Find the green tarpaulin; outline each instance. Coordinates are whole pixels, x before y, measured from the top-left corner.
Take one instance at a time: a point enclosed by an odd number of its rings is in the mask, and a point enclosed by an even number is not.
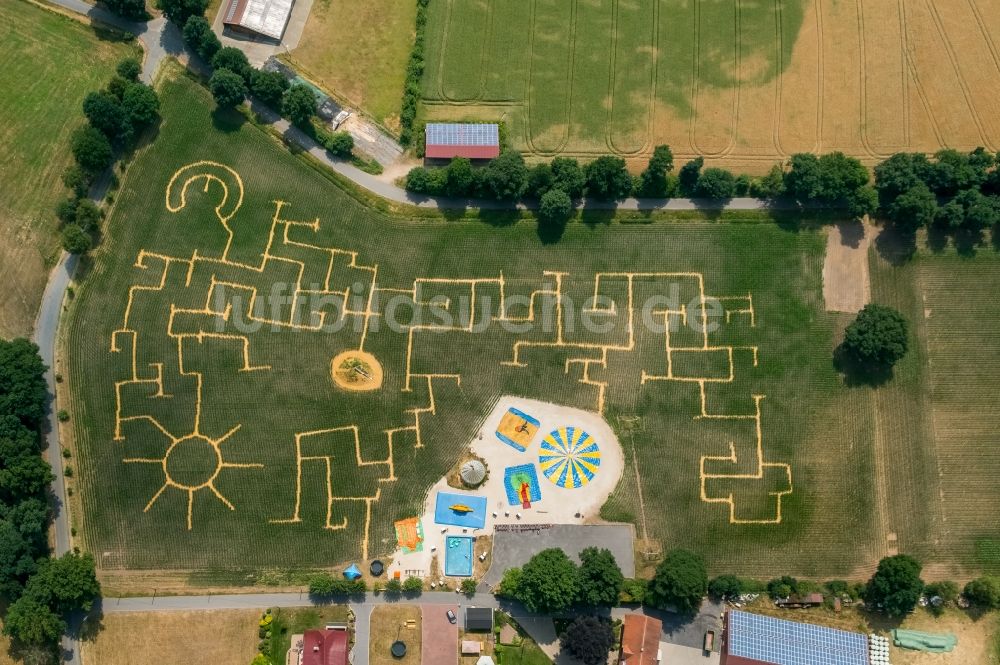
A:
[[[957,644],[957,638],[951,634],[938,634],[900,629],[893,629],[892,634],[894,643],[897,647],[933,653],[943,653],[952,651]]]

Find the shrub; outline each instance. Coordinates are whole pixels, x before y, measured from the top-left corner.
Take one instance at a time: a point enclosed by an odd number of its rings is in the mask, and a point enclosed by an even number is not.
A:
[[[222,108],[232,108],[243,102],[248,92],[243,78],[234,72],[224,68],[217,68],[209,81],[209,88],[218,106]]]
[[[138,81],[142,68],[140,61],[133,57],[127,57],[120,61],[116,67],[116,73],[125,80],[132,81]]]
[[[354,145],[354,139],[351,134],[345,131],[340,131],[333,133],[325,144],[325,147],[334,155],[344,158],[352,157]]]
[[[86,195],[90,185],[90,180],[81,168],[76,164],[72,164],[67,168],[62,177],[63,183],[73,194],[77,199]]]
[[[80,199],[76,207],[74,221],[80,228],[87,232],[93,232],[97,230],[102,216],[101,210],[91,199]]]
[[[82,105],[84,114],[92,127],[101,132],[110,142],[120,145],[125,144],[131,137],[131,128],[119,99],[108,91],[90,92],[85,98]]]
[[[454,158],[444,170],[446,175],[445,186],[444,192],[451,197],[464,197],[471,194],[475,180],[470,160],[466,158]]]
[[[656,146],[646,168],[640,176],[638,191],[641,196],[662,198],[668,195],[668,187],[667,174],[673,169],[673,155],[671,149],[666,145]]]
[[[82,228],[75,224],[69,224],[62,230],[62,243],[63,249],[71,254],[78,255],[86,254],[92,248],[92,242],[90,237]]]
[[[394,578],[389,580],[388,580],[385,587],[385,591],[390,594],[399,594],[402,590],[402,585],[400,580]]]
[[[680,192],[685,196],[691,197],[696,194],[698,182],[704,162],[704,158],[699,156],[683,165],[678,174],[678,184]]]
[[[742,582],[738,577],[731,575],[722,575],[713,579],[709,582],[707,590],[710,597],[719,600],[730,600],[739,597],[742,593]]]
[[[460,589],[462,593],[468,596],[474,596],[477,590],[477,583],[475,579],[468,578],[463,580],[460,585]]]
[[[648,581],[641,579],[628,578],[623,581],[622,590],[620,596],[620,601],[624,603],[643,603],[646,597],[648,588]]]
[[[159,100],[155,92],[150,86],[138,82],[130,84],[124,91],[121,104],[126,120],[136,132],[153,123],[157,116],[159,108]]]
[[[145,7],[145,0],[104,0],[105,5],[114,13],[125,18],[140,20],[147,18],[148,14]]]
[[[553,180],[552,187],[561,189],[568,194],[571,199],[576,200],[582,196],[586,185],[586,175],[575,158],[557,157],[552,160],[551,165]]]
[[[775,164],[768,173],[761,178],[753,180],[750,187],[750,194],[754,197],[766,199],[774,199],[779,198],[785,195],[784,176],[781,166]]]
[[[57,418],[59,421],[64,423],[69,421],[70,417],[69,413],[65,410],[59,410],[57,414]]]
[[[523,195],[527,187],[527,169],[523,158],[520,153],[513,151],[507,151],[491,161],[482,171],[483,186],[498,200],[516,200]]]
[[[208,5],[208,0],[160,0],[160,7],[167,18],[178,26],[183,27],[191,16],[199,16],[203,15]]]
[[[408,593],[420,593],[423,589],[423,583],[421,579],[416,577],[407,577],[402,584],[402,591]]]
[[[431,180],[429,171],[424,167],[419,166],[411,169],[407,174],[405,181],[405,189],[410,192],[422,194],[429,193],[430,181]]]
[[[786,598],[793,594],[797,594],[800,592],[798,579],[788,576],[784,576],[770,580],[767,585],[767,591],[769,596],[775,599],[782,598]]]
[[[76,212],[80,199],[71,197],[60,200],[57,204],[55,212],[57,217],[62,224],[74,223],[76,219]]]
[[[978,607],[985,609],[1000,609],[1000,577],[992,576],[984,576],[968,582],[963,591],[964,596],[972,603]]]
[[[540,198],[553,187],[554,179],[552,169],[550,165],[546,163],[539,163],[528,170],[526,194]]]

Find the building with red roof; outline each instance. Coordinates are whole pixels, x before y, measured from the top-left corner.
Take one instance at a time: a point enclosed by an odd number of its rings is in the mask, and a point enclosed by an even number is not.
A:
[[[662,628],[662,622],[657,619],[640,614],[627,614],[624,619],[624,625],[620,653],[618,661],[620,665],[657,665],[660,661],[659,645]]]
[[[349,646],[347,630],[333,630],[328,628],[324,630],[309,630],[304,632],[301,665],[348,665]]]

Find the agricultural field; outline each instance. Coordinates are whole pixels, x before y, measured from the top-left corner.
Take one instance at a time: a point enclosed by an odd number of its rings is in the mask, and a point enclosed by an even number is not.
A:
[[[398,120],[408,57],[413,41],[416,2],[388,0],[314,0],[305,28],[298,46],[285,56],[302,73],[355,108],[363,110],[379,122],[394,130],[398,130]]]
[[[113,73],[118,59],[139,53],[136,48],[91,27],[23,0],[0,2],[0,56],[5,64],[0,73],[0,145],[5,146],[0,158],[0,238],[0,279],[6,287],[0,292],[0,337],[23,335],[31,331],[48,273],[60,251],[54,207],[64,191],[60,176],[72,160],[68,142],[73,131],[84,119],[80,106],[86,94],[102,86]]]
[[[845,387],[830,354],[848,317],[825,312],[821,279],[826,233],[806,226],[674,220],[626,223],[608,218],[571,223],[557,244],[542,244],[532,221],[412,218],[378,212],[240,116],[216,113],[207,91],[177,72],[162,81],[163,121],[157,140],[138,154],[123,181],[103,243],[70,308],[66,340],[82,540],[105,570],[321,568],[394,552],[393,521],[418,514],[428,487],[452,469],[501,394],[514,394],[601,412],[616,431],[624,449],[626,471],[601,516],[636,524],[640,555],[683,544],[704,554],[713,570],[767,576],[778,570],[809,577],[854,575],[895,547],[916,552],[941,570],[978,567],[970,552],[994,557],[986,520],[977,532],[962,478],[947,478],[948,532],[923,507],[938,491],[927,482],[937,448],[982,457],[994,424],[985,408],[976,426],[948,442],[918,424],[933,413],[940,424],[988,399],[990,332],[955,342],[946,323],[958,318],[968,332],[997,309],[981,294],[974,314],[956,292],[995,293],[996,255],[991,248],[973,261],[942,253],[901,268],[872,263],[874,298],[919,314],[922,288],[946,317],[937,329],[932,315],[918,330],[936,361],[931,371],[920,348],[908,357],[887,388]],[[975,504],[996,511],[995,473],[984,462]],[[984,384],[965,379],[972,367]]]
[[[530,4],[493,0],[431,0],[422,116],[427,119],[506,121],[514,147],[537,156],[619,154],[638,167],[659,143],[668,143],[682,160],[698,155],[730,168],[758,174],[793,153],[843,151],[871,163],[896,151],[1000,146],[1000,107],[993,92],[1000,81],[1000,1],[937,2],[778,0],[773,2],[656,0],[533,0]]]
[[[959,256],[953,249],[935,254],[926,249],[905,267],[894,267],[875,255],[872,260],[873,297],[904,312],[915,328],[912,352],[897,368],[895,380],[874,394],[879,415],[875,442],[879,482],[878,523],[892,547],[939,563],[931,569],[939,575],[959,577],[977,569],[1000,573],[1000,534],[990,516],[1000,512],[1000,456],[996,455],[1000,416],[997,407],[997,379],[1000,374],[1000,334],[995,323],[1000,317],[1000,256],[990,248],[973,258]]]

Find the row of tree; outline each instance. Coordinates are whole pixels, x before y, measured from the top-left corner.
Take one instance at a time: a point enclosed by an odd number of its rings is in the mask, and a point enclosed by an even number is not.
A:
[[[949,149],[939,151],[931,158],[921,153],[897,153],[874,168],[876,190],[880,208],[887,218],[900,230],[911,233],[922,227],[935,227],[941,231],[978,233],[1000,223],[1000,154],[994,155],[981,147],[967,153]]]
[[[132,150],[139,135],[157,119],[159,107],[158,97],[151,87],[140,82],[141,65],[135,58],[126,58],[118,64],[115,75],[104,89],[88,93],[82,104],[87,123],[76,130],[71,139],[71,147],[75,162],[64,174],[63,181],[70,194],[57,204],[56,214],[61,224],[63,247],[71,254],[84,254],[91,248],[94,234],[98,231],[102,215],[101,211],[86,195],[95,180],[120,157]]]
[[[572,607],[609,607],[617,604],[625,579],[612,553],[608,549],[588,548],[581,552],[579,567],[561,549],[553,548],[539,552],[521,568],[512,568],[505,571],[499,590],[500,595],[518,600],[528,609],[534,612],[557,613]]]
[[[584,196],[607,201],[620,200],[633,195],[650,198],[666,198],[678,196],[712,199],[724,199],[747,195],[768,199],[787,197],[803,202],[831,205],[845,204],[855,216],[873,213],[878,205],[876,191],[868,185],[870,173],[858,160],[838,152],[825,155],[797,154],[790,159],[787,170],[777,166],[766,176],[755,178],[712,167],[704,169],[704,159],[699,157],[686,163],[674,174],[674,157],[668,145],[656,146],[646,168],[636,178],[629,174],[624,159],[604,155],[581,167],[577,160],[562,157],[529,168],[518,153],[507,151],[481,169],[474,169],[470,161],[463,158],[454,159],[444,168],[415,167],[407,176],[405,188],[414,193],[455,197],[478,197],[512,200],[527,197],[539,199],[541,218],[550,220],[568,216],[572,211],[573,203]]]
[[[188,4],[181,7],[173,7],[169,17],[183,27],[182,32],[186,45],[212,67],[213,71],[208,86],[218,107],[231,110],[243,103],[250,94],[258,100],[280,113],[298,127],[308,133],[336,156],[350,159],[354,146],[353,136],[346,132],[328,132],[317,119],[317,99],[313,90],[304,83],[291,84],[281,72],[253,68],[241,49],[223,46],[203,14],[204,8],[198,11],[198,6]]]
[[[0,340],[0,594],[7,608],[2,631],[13,639],[15,650],[24,656],[34,655],[43,660],[53,657],[59,639],[66,627],[66,617],[77,611],[88,611],[100,591],[91,556],[71,553],[57,559],[50,558],[47,537],[51,513],[47,489],[53,478],[50,466],[41,456],[41,427],[46,414],[47,390],[44,374],[46,369],[39,355],[37,346],[24,338],[10,341]]]

